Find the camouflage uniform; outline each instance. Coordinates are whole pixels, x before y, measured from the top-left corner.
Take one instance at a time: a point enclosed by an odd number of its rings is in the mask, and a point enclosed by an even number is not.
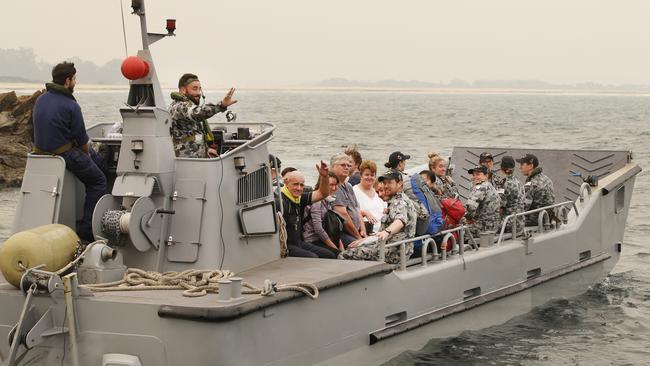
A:
[[[542,173],[542,167],[536,167],[531,173],[526,180],[525,186],[525,197],[524,206],[526,211],[532,210],[554,204],[555,202],[553,183],[549,177]],[[538,226],[538,213],[531,214],[526,217],[526,226]],[[554,216],[552,210],[549,210],[549,215],[552,220]]]
[[[497,172],[490,169],[488,171],[488,179],[497,190],[504,187],[505,177]]]
[[[440,197],[441,199],[448,198],[455,198],[459,194],[458,189],[454,181],[448,175],[443,177],[437,177],[435,184],[442,193]]]
[[[400,231],[389,236],[386,242],[388,244],[414,237],[416,228],[417,215],[415,207],[412,201],[404,194],[399,192],[388,201],[387,213],[382,217],[381,224],[381,230],[383,230],[396,220],[401,220],[405,225]],[[371,260],[378,260],[379,256],[379,242],[360,246],[355,248],[347,249],[339,254],[338,259]],[[385,262],[395,264],[400,263],[400,253],[399,246],[388,248],[385,253]],[[409,243],[405,245],[405,252],[407,260],[413,253],[413,243]]]
[[[510,174],[511,175],[505,175],[501,186],[497,187],[497,191],[500,195],[501,203],[502,217],[504,218],[512,214],[520,213],[524,212],[524,198],[525,192],[522,183],[514,175]],[[523,232],[524,227],[524,220],[523,216],[519,216],[516,220],[517,233]],[[512,220],[510,220],[506,225],[506,232],[511,232]]]
[[[500,219],[499,211],[501,206],[501,201],[494,187],[489,181],[485,181],[474,186],[471,191],[466,204],[466,212],[465,216],[474,222],[470,226],[470,230],[473,236],[478,236],[479,232],[490,231],[496,231],[499,229]]]
[[[207,103],[203,105],[198,105],[182,94],[175,92],[171,95],[173,101],[168,109],[172,119],[171,133],[174,145],[175,153],[177,157],[202,158],[208,158],[207,150],[209,146],[214,140],[207,119],[219,112],[224,112],[227,108],[222,106],[220,102],[218,105]]]

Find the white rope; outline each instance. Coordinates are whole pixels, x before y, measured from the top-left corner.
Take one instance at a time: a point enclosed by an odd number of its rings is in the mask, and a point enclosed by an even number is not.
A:
[[[226,270],[198,270],[192,269],[180,272],[169,272],[161,273],[133,268],[129,268],[125,274],[122,280],[107,283],[78,285],[94,292],[163,290],[183,290],[182,295],[188,297],[197,297],[204,296],[210,293],[219,293],[218,280],[225,279],[235,276],[233,272]],[[261,289],[244,282],[242,294],[258,294],[262,296],[273,296],[276,292],[291,291],[300,292],[313,299],[317,298],[319,294],[318,287],[311,283],[302,282],[278,285],[267,279]]]
[[[276,212],[276,220],[278,229],[280,245],[281,253],[281,257],[284,258],[288,256],[287,238],[286,223],[281,212]]]

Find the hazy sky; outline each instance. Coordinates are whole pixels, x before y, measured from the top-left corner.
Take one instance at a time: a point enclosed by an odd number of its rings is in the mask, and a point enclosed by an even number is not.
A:
[[[334,77],[371,81],[390,79],[444,82],[457,78],[468,80],[491,79],[535,79],[563,83],[590,81],[605,83],[650,83],[650,1],[550,0],[537,1],[515,0],[445,0],[400,1],[368,0],[269,0],[197,1],[150,0],[146,3],[149,32],[164,32],[164,19],[177,18],[177,37],[162,40],[151,47],[161,82],[174,84],[182,72],[195,72],[201,77],[205,86],[267,87],[297,85]],[[30,47],[46,61],[53,63],[74,56],[101,64],[113,58],[124,58],[124,50],[119,0],[3,1],[0,25],[0,48]],[[130,0],[123,0],[129,50],[134,55],[140,46],[139,17],[130,14]]]

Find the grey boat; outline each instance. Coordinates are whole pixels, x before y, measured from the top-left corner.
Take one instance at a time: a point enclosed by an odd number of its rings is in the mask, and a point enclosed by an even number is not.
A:
[[[108,149],[110,192],[96,205],[92,221],[96,241],[86,248],[70,271],[46,271],[35,262],[24,268],[18,289],[0,276],[0,360],[2,365],[257,365],[376,364],[425,339],[442,337],[504,321],[554,297],[573,295],[602,279],[615,267],[623,247],[624,231],[636,175],[641,171],[629,151],[535,150],[556,188],[556,204],[526,213],[538,216],[538,225],[526,228],[526,235],[514,238],[502,230],[497,235],[458,241],[454,252],[438,251],[430,236],[417,237],[423,242],[422,256],[391,265],[381,261],[352,261],[281,257],[282,226],[276,212],[267,145],[274,138],[274,124],[234,122],[210,125],[218,139],[220,156],[208,159],[175,158],[169,128],[171,123],[148,46],[166,35],[148,33],[143,0],[131,3],[141,22],[143,45],[137,56],[149,66],[148,73],[131,82],[127,103],[121,108],[122,132],[111,133],[112,124],[97,124],[87,130],[92,139]],[[13,227],[14,234],[49,224],[63,224],[73,229],[82,212],[84,187],[67,169],[59,156],[29,155]],[[180,290],[130,288],[117,291],[99,291],[93,285],[121,280],[129,267],[161,273],[203,269],[222,270],[217,293],[188,297]],[[503,155],[521,155],[532,150],[488,147],[455,147],[451,157],[462,196],[466,196],[471,184],[464,174],[485,150],[498,162]],[[438,234],[453,242],[455,231],[464,240],[467,228],[461,226]],[[598,177],[590,180],[568,173],[572,170]],[[560,221],[549,221],[548,210],[554,210]],[[405,242],[390,244],[404,249]]]

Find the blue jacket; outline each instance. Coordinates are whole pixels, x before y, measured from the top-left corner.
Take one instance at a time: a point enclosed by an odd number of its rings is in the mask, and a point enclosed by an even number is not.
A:
[[[81,146],[87,143],[89,139],[79,104],[75,100],[71,93],[66,93],[62,86],[54,84],[47,84],[47,92],[40,96],[36,102],[33,111],[34,140],[35,146],[44,151],[53,151],[62,146],[71,142],[76,146]]]

